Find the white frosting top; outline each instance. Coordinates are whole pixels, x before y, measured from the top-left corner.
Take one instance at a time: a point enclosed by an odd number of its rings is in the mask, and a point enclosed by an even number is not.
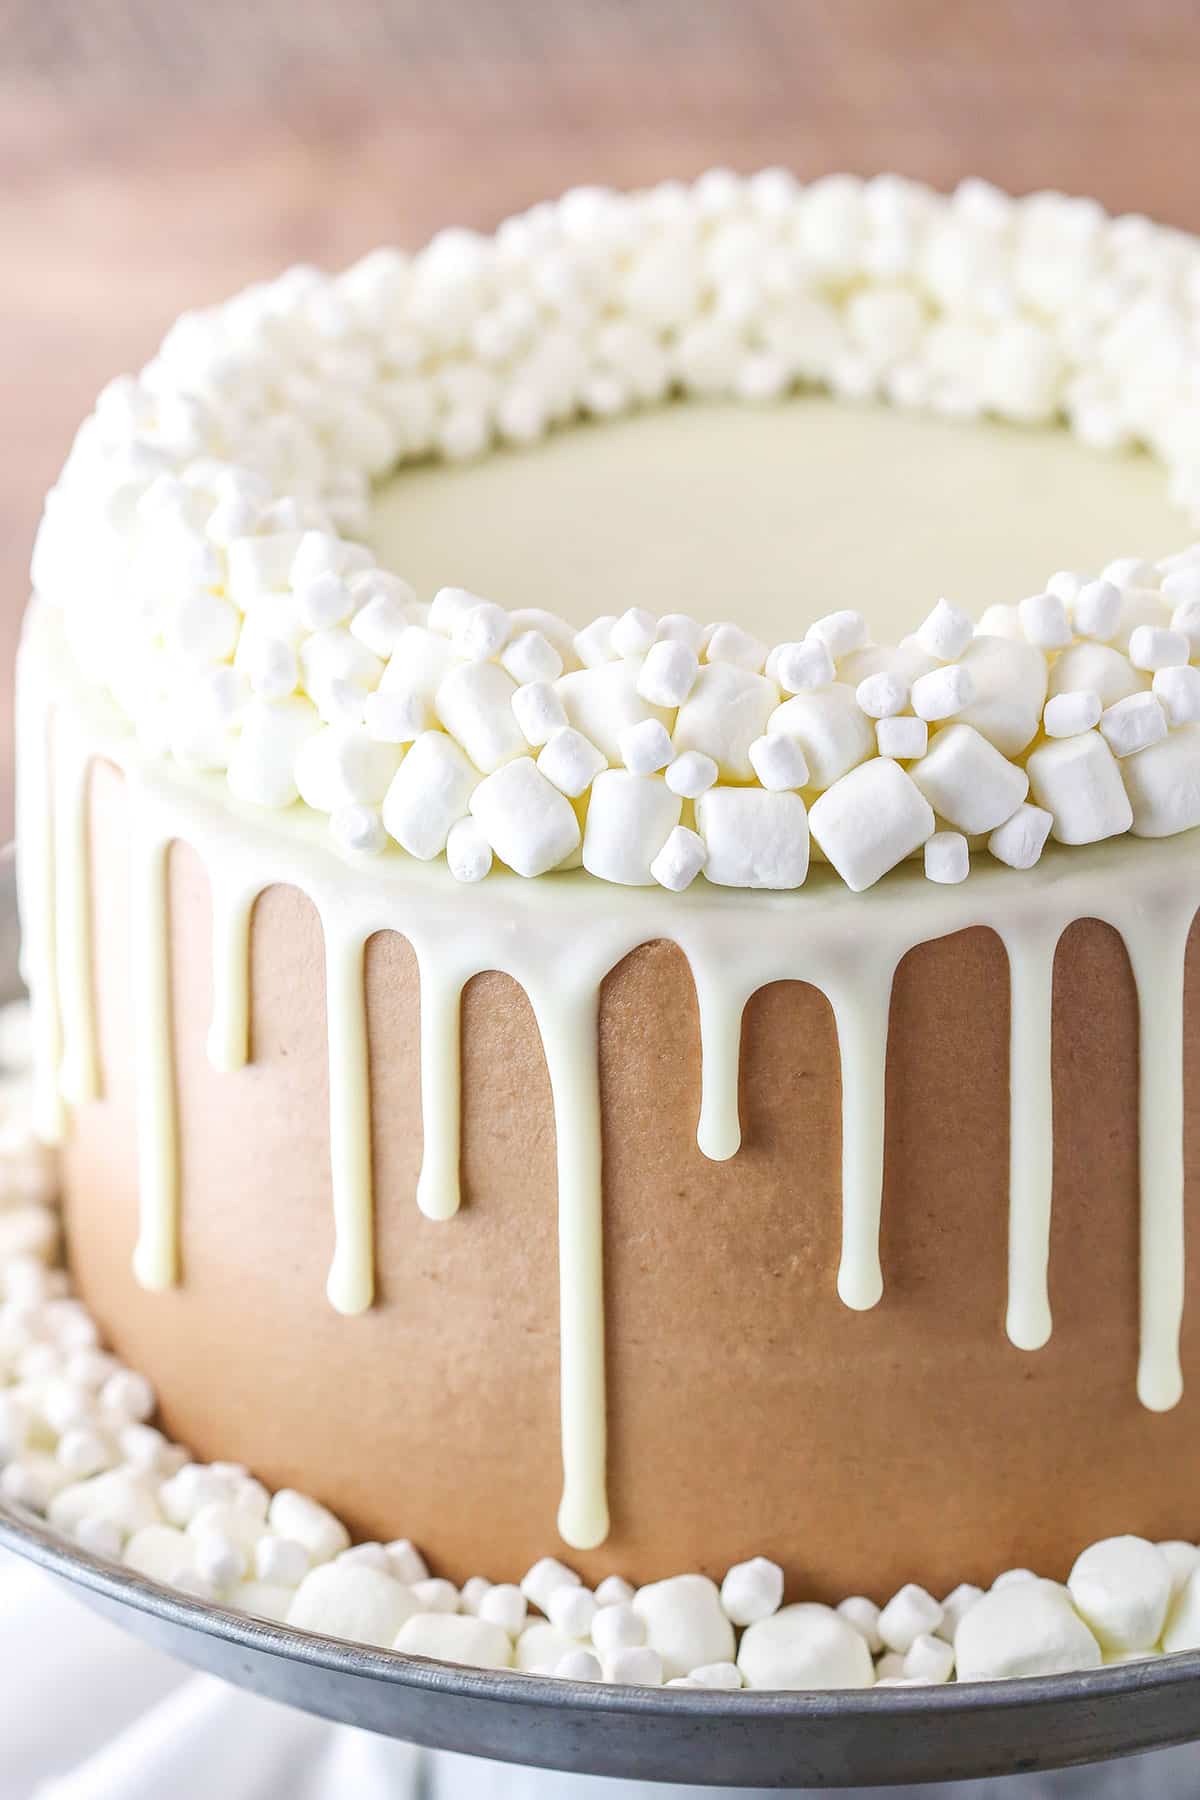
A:
[[[455,587],[425,603],[362,544],[372,483],[405,461],[476,457],[493,442],[529,443],[574,416],[606,417],[679,394],[767,401],[803,384],[947,415],[1067,425],[1092,448],[1144,445],[1165,464],[1173,501],[1200,513],[1200,245],[1190,237],[1051,193],[1015,201],[976,181],[945,197],[895,178],[829,178],[804,188],[778,170],[744,180],[719,172],[628,196],[582,189],[502,225],[494,237],[446,231],[416,256],[380,251],[337,278],[300,268],[177,324],[148,368],[105,389],[49,499],[33,565],[37,591],[62,608],[76,659],[131,718],[144,745],[196,769],[223,770],[240,800],[325,811],[345,852],[442,857],[461,880],[480,879],[496,860],[529,877],[576,864],[617,883],[796,888],[817,856],[858,890],[916,854],[934,881],[961,880],[977,846],[1018,869],[1036,863],[1048,835],[1075,845],[1127,832],[1167,836],[1200,824],[1200,546],[1152,565],[1130,557],[1099,572],[1053,574],[1042,593],[990,608],[978,625],[944,601],[897,647],[873,646],[861,613],[837,609],[771,648],[739,625],[629,609],[575,631],[551,613],[503,609]]]

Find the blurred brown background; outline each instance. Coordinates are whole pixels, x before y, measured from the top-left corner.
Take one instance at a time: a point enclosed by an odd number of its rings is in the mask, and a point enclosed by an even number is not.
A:
[[[109,375],[144,361],[173,315],[301,257],[340,265],[379,241],[416,242],[444,221],[489,225],[507,212],[580,180],[631,184],[727,162],[742,169],[782,161],[806,176],[836,168],[897,169],[945,185],[972,171],[1018,190],[1053,185],[1199,229],[1200,4],[1186,0],[335,0],[0,0],[0,669],[10,664],[38,505],[93,394]],[[0,830],[8,830],[7,680],[0,683]]]

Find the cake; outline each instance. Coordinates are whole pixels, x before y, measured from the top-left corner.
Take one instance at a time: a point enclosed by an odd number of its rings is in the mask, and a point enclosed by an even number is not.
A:
[[[1186,533],[1200,502],[1200,249],[1188,236],[1052,193],[1016,201],[977,181],[946,197],[904,181],[720,173],[627,196],[582,189],[483,234],[446,231],[416,256],[380,251],[336,278],[301,268],[175,325],[151,364],[104,390],[46,504],[19,664],[19,836],[26,975],[33,996],[36,1129],[62,1150],[72,1280],[119,1355],[154,1378],[164,1428],[192,1448],[318,1497],[369,1541],[409,1534],[453,1583],[481,1569],[510,1582],[546,1553],[645,1584],[767,1553],[806,1599],[988,1581],[1014,1561],[1060,1580],[1090,1539],[1193,1537],[1200,1351],[1188,1295],[1200,1022],[1190,982],[1200,796],[1200,553]]]

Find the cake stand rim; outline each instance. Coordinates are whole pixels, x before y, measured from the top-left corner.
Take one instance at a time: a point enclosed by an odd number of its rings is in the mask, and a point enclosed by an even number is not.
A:
[[[815,1776],[814,1786],[933,1779],[1064,1766],[1200,1738],[1200,1651],[1086,1672],[1011,1680],[876,1690],[664,1690],[572,1681],[505,1670],[483,1670],[317,1636],[183,1594],[74,1546],[47,1523],[18,1505],[0,1501],[0,1544],[68,1583],[119,1625],[140,1631],[130,1612],[163,1628],[139,1632],[184,1661],[307,1710],[387,1733],[390,1723],[375,1703],[360,1717],[363,1689],[385,1690],[418,1703],[391,1734],[440,1748],[548,1767],[720,1785],[797,1785],[796,1774]],[[931,1763],[930,1726],[947,1729],[947,1756],[965,1755],[970,1766]],[[1038,1746],[1037,1714],[1057,1725],[1068,1712],[1081,1729]],[[341,1685],[313,1694],[289,1684],[287,1672],[298,1668]],[[1196,1696],[1191,1718],[1168,1703],[1192,1685]],[[659,1737],[664,1755],[647,1767],[647,1732]],[[894,1756],[894,1774],[881,1773],[880,1755]],[[714,1762],[714,1744],[722,1741],[729,1755]],[[778,1736],[778,1765],[772,1764],[772,1727]],[[963,1735],[982,1732],[978,1747]],[[265,1677],[269,1663],[287,1665]]]

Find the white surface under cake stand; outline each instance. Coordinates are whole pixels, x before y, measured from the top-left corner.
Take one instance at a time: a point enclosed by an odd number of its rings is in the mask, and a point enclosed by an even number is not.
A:
[[[0,1553],[0,1800],[262,1800],[653,1800],[673,1795],[683,1800],[750,1800],[751,1790],[673,1787],[531,1770],[427,1751],[312,1717],[189,1670],[97,1617],[37,1569]],[[851,1800],[1080,1800],[1194,1800],[1200,1789],[1199,1744],[1130,1759],[1107,1766],[937,1787],[838,1790]]]

